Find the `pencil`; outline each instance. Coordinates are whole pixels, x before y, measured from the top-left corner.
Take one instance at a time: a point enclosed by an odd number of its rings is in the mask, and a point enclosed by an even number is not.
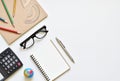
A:
[[[5,3],[4,0],[1,0],[5,10],[8,16],[10,21],[14,28],[14,23],[12,17],[11,16]]]
[[[13,11],[13,18],[15,16],[16,8],[16,0],[14,0]]]
[[[0,31],[1,30],[7,31],[13,33],[20,34],[20,32],[18,32],[15,30],[9,29],[4,27],[0,27]]]
[[[7,21],[5,19],[1,18],[0,17],[0,21],[5,22],[3,23],[7,23]]]

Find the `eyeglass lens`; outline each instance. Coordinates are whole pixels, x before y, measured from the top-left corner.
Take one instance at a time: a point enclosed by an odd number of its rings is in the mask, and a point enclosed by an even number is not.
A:
[[[36,35],[36,38],[40,39],[45,37],[48,31],[47,32],[46,28],[43,28],[40,32],[36,33],[35,37]]]

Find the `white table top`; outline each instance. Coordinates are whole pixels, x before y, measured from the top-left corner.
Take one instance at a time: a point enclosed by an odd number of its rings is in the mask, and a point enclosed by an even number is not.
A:
[[[37,0],[48,14],[48,17],[32,29],[25,34],[11,45],[7,45],[5,41],[1,36],[0,39],[0,47],[1,51],[8,47],[9,47],[14,51],[24,64],[22,68],[16,72],[13,76],[6,80],[9,81],[15,81],[17,78],[17,81],[45,81],[44,78],[37,68],[33,63],[30,58],[30,54],[32,54],[37,50],[39,50],[38,47],[41,43],[43,43],[48,40],[57,37],[62,40],[68,50],[74,59],[75,60],[75,64],[74,65],[64,53],[65,58],[70,65],[71,66],[71,70],[56,80],[57,81],[120,81],[120,31],[120,1],[118,0]],[[36,41],[33,47],[27,50],[22,50],[19,44],[28,36],[43,25],[46,25],[49,32],[46,38],[41,41]],[[34,77],[30,80],[31,79],[26,79],[23,74],[24,69],[28,67],[33,68],[35,73]]]

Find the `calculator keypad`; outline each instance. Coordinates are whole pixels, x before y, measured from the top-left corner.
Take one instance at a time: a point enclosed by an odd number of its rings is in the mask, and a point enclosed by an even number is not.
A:
[[[24,65],[22,63],[12,50],[9,48],[8,48],[0,54],[0,73],[2,73],[4,77],[4,79],[5,79],[15,72],[16,71],[21,67]],[[1,80],[0,79],[0,81],[1,81]]]

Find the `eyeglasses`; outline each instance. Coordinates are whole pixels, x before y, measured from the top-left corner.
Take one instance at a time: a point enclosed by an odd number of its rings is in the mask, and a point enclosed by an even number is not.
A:
[[[48,31],[47,29],[46,31],[46,26],[44,26],[42,27],[35,32],[22,42],[21,41],[20,46],[24,49],[30,48],[30,47],[34,45],[35,41],[34,42],[34,38],[41,39],[42,39],[47,35]]]

